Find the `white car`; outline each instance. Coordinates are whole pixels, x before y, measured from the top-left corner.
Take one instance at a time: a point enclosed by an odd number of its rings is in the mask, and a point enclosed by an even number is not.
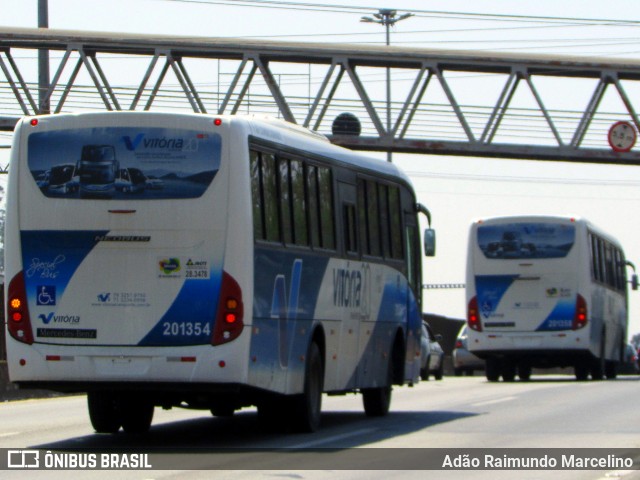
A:
[[[444,371],[444,352],[439,343],[442,337],[439,335],[434,334],[429,324],[423,321],[422,324],[421,349],[421,364],[420,375],[422,380],[428,380],[431,373],[436,380],[442,380]]]
[[[457,377],[464,374],[472,375],[475,370],[483,371],[485,368],[485,361],[470,352],[469,351],[467,345],[467,327],[465,324],[462,328],[457,338],[452,356],[453,358],[454,373]]]

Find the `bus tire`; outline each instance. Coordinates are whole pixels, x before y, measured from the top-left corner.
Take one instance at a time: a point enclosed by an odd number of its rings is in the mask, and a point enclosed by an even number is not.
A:
[[[392,361],[390,358],[387,367],[387,385],[380,387],[363,389],[361,390],[365,414],[370,417],[380,417],[388,414],[390,407],[392,394],[393,372],[393,366]],[[395,356],[390,357],[395,359]]]
[[[485,371],[487,380],[491,382],[496,382],[499,380],[501,371],[501,363],[499,359],[495,358],[486,359]]]
[[[502,363],[501,370],[503,381],[508,382],[512,382],[515,380],[516,372],[516,364],[511,359],[505,358]]]
[[[128,434],[137,434],[146,433],[149,429],[151,425],[154,413],[154,407],[153,403],[145,399],[135,397],[128,399],[124,395],[121,400],[121,406],[122,428]]]
[[[617,377],[618,362],[614,361],[610,361],[608,359],[605,363],[604,372],[607,379],[616,379]]]
[[[235,407],[231,405],[220,404],[210,408],[210,412],[212,416],[219,417],[232,417],[235,413]]]
[[[604,369],[601,363],[600,359],[596,359],[592,362],[591,371],[591,376],[592,380],[598,381],[603,380],[604,376]]]
[[[532,370],[532,368],[530,364],[521,362],[522,363],[518,364],[517,370],[518,372],[518,376],[521,381],[529,381],[531,376]]]
[[[575,376],[577,381],[586,381],[588,378],[589,374],[589,370],[588,366],[583,362],[585,361],[578,361],[574,366],[574,370]]]
[[[87,397],[88,411],[91,423],[94,429],[98,433],[105,433],[114,434],[118,432],[121,426],[121,421],[117,398],[113,395],[107,392],[88,392]]]
[[[322,395],[324,378],[324,370],[322,358],[318,344],[314,340],[309,346],[307,353],[305,366],[304,389],[302,395],[296,395],[291,398],[292,413],[291,418],[291,425],[296,432],[314,432],[319,428],[321,420]]]
[[[605,362],[606,364],[605,355],[605,334],[603,331],[601,338],[599,357],[593,357],[591,364],[591,378],[598,381],[603,379],[605,374]]]

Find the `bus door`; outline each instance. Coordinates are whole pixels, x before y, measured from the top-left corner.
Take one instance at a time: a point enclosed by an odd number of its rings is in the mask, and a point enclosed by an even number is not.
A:
[[[477,303],[483,326],[487,331],[500,332],[525,332],[571,330],[576,307],[577,283],[575,252],[571,252],[575,235],[575,226],[558,223],[527,222],[509,224],[481,225],[478,229],[477,239],[479,250],[476,255],[475,276]]]

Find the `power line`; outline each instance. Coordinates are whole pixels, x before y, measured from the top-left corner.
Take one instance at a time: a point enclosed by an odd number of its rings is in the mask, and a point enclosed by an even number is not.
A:
[[[551,23],[564,22],[569,22],[587,25],[605,25],[636,26],[640,25],[640,21],[603,18],[591,18],[548,16],[518,15],[508,14],[494,14],[448,11],[422,10],[394,6],[395,10],[412,13],[416,16],[421,16],[432,18],[470,19],[487,21],[504,21],[530,23],[535,22],[547,22]],[[202,4],[207,5],[225,5],[241,7],[252,7],[307,11],[320,11],[340,13],[368,13],[380,9],[375,6],[354,6],[335,4],[324,4],[305,2],[297,2],[278,0],[158,0],[163,2]]]
[[[426,10],[396,8],[423,19],[441,19],[492,22],[505,22],[518,24],[517,26],[501,27],[495,25],[481,28],[431,30],[408,32],[396,32],[404,35],[421,33],[433,35],[443,33],[497,31],[513,30],[603,26],[634,27],[640,26],[640,21],[605,18],[591,18],[502,14]],[[234,7],[262,8],[302,12],[317,12],[351,14],[369,13],[378,7],[353,6],[338,4],[325,4],[276,0],[157,0],[165,2],[204,5],[223,5]],[[559,45],[532,46],[514,48],[510,46],[499,50],[510,50],[562,48],[609,47],[624,45],[634,45],[638,43],[634,38],[618,39],[617,43],[612,43],[614,39],[598,38],[593,40],[595,43],[575,45],[575,42],[591,40],[570,39],[558,40]],[[250,36],[246,38],[313,38],[362,35],[370,35],[375,33],[359,33],[275,35]],[[402,44],[470,44],[504,42],[504,40],[471,40],[462,40],[396,41]],[[613,52],[616,56],[633,54],[635,52]],[[359,44],[378,43],[357,41],[349,43]],[[533,38],[529,43],[538,43],[541,41]],[[514,40],[520,44],[529,40]],[[541,42],[548,43],[552,40],[546,39]],[[524,26],[528,23],[537,25]],[[484,49],[472,48],[481,51]],[[509,40],[510,45],[514,42]]]

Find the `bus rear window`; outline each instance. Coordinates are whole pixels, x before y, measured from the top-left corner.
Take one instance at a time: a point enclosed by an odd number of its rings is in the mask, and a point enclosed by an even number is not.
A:
[[[478,245],[486,258],[491,259],[545,259],[566,257],[574,244],[575,236],[575,225],[552,223],[512,223],[510,224],[488,225],[480,225],[477,230],[477,237]]]
[[[106,127],[40,132],[31,133],[28,143],[28,166],[34,180],[44,195],[51,198],[134,199],[180,199],[200,197],[210,185],[220,166],[221,140],[219,135],[209,132],[190,130],[143,127]]]

